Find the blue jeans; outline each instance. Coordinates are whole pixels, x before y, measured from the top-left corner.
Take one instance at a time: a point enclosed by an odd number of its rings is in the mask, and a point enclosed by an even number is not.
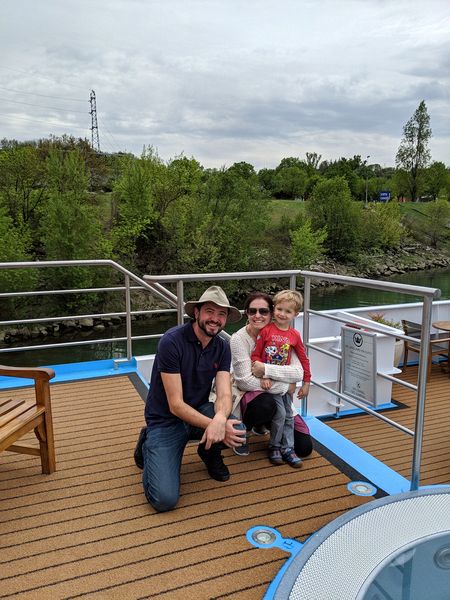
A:
[[[180,420],[175,420],[167,426],[159,426],[147,427],[147,435],[143,447],[144,466],[143,475],[143,482],[144,492],[149,503],[159,512],[171,510],[176,506],[180,495],[180,473],[183,453],[188,440],[200,440],[205,430],[192,426]],[[211,418],[215,416],[214,403],[208,402],[195,409],[201,413]],[[226,447],[221,443],[211,445],[211,451],[220,453],[221,449]],[[231,414],[229,418],[236,418]],[[241,424],[238,428],[245,428]]]

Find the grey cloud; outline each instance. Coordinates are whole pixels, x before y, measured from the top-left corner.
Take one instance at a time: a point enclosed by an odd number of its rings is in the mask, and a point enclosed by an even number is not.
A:
[[[106,128],[123,148],[140,153],[143,143],[157,143],[163,155],[197,151],[215,161],[234,162],[235,156],[253,152],[262,162],[295,145],[297,140],[317,140],[323,146],[311,149],[336,156],[360,154],[359,145],[372,145],[367,154],[383,153],[376,161],[392,163],[403,126],[423,97],[427,103],[438,148],[443,148],[449,134],[448,113],[450,50],[441,24],[450,17],[450,7],[444,1],[388,3],[372,0],[362,3],[342,3],[337,10],[335,2],[326,0],[322,3],[286,0],[283,10],[272,0],[263,3],[243,2],[239,14],[226,3],[213,0],[182,3],[177,0],[161,2],[111,0],[106,11],[98,0],[46,0],[38,12],[32,0],[20,0],[29,11],[19,10],[13,0],[8,0],[11,23],[0,39],[5,64],[23,71],[22,75],[0,69],[0,85],[37,93],[86,99],[86,104],[70,105],[64,113],[41,108],[11,107],[11,113],[44,120],[40,135],[45,136],[50,128],[44,122],[62,121],[89,130],[89,91],[96,89],[100,139],[108,139]],[[28,138],[40,126],[5,118],[0,123],[7,136]],[[13,99],[57,106],[54,101],[10,94]],[[71,106],[86,111],[83,115],[70,110]],[[36,20],[28,17],[37,11]]]

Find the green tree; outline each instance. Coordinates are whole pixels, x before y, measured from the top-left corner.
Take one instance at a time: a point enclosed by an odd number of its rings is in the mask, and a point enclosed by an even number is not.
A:
[[[307,175],[307,183],[305,188],[303,192],[303,199],[306,200],[309,198],[315,186],[321,178],[320,168],[322,155],[318,154],[315,152],[306,152],[306,160],[304,164],[304,168]]]
[[[235,163],[227,170],[230,172],[235,172],[239,176],[245,179],[254,179],[257,175],[255,170],[253,166],[246,162],[242,161],[242,162]]]
[[[154,272],[206,272],[243,271],[255,268],[255,264],[261,265],[271,250],[270,242],[266,243],[265,233],[268,221],[268,195],[261,189],[258,176],[239,163],[227,169],[214,170],[191,169],[184,195],[180,194],[176,200],[168,205],[164,215],[155,224],[139,254],[147,256],[146,270]],[[232,294],[234,287],[227,285],[227,291]],[[158,236],[152,237],[157,230]]]
[[[397,198],[399,201],[409,197],[409,180],[408,173],[403,169],[397,169],[393,175],[391,179],[391,189],[393,196]]]
[[[311,224],[311,220],[307,219],[297,228],[291,231],[291,248],[292,266],[295,268],[303,268],[308,267],[325,253],[324,243],[327,237],[327,233],[325,228],[313,230]]]
[[[66,153],[77,150],[81,156],[85,164],[89,177],[89,190],[94,191],[111,190],[111,185],[112,169],[111,160],[108,156],[93,149],[88,139],[84,138],[78,138],[65,134],[59,137],[51,135],[49,139],[43,139],[39,140],[37,147],[43,163],[49,155],[51,150],[60,150]]]
[[[412,201],[417,201],[419,197],[421,187],[423,183],[423,171],[427,166],[430,160],[430,152],[428,148],[428,143],[432,135],[432,131],[430,125],[430,119],[425,102],[422,100],[419,105],[414,114],[405,125],[403,131],[403,137],[396,156],[396,166],[402,169],[407,173],[409,193]]]
[[[0,150],[0,203],[5,206],[15,225],[19,227],[23,224],[30,224],[36,218],[36,211],[45,199],[46,189],[46,174],[45,167],[35,147],[10,143]]]
[[[2,242],[0,245],[0,262],[17,262],[30,261],[32,258],[30,254],[31,240],[26,230],[16,227],[7,212],[5,208],[0,207],[0,238]],[[0,269],[0,292],[10,292],[30,289],[36,285],[37,279],[37,275],[36,270],[30,270]]]
[[[317,183],[308,202],[308,211],[314,230],[325,229],[327,234],[325,245],[329,254],[339,259],[344,259],[352,255],[359,249],[361,241],[361,209],[356,203],[352,201],[349,187],[345,177],[334,177],[336,178],[322,180]]]
[[[309,176],[308,179],[307,183],[303,196],[304,200],[308,200],[310,197],[314,188],[317,184],[322,178],[320,174],[318,172]]]
[[[84,161],[78,150],[66,152],[61,150],[51,149],[46,161],[49,183],[49,194],[42,212],[40,232],[46,260],[70,260],[108,258],[109,248],[102,233],[97,207],[90,205],[88,192],[89,178]],[[59,285],[64,288],[79,287],[89,287],[93,285],[96,275],[93,269],[78,267],[70,269],[62,270],[56,276]],[[75,305],[80,299],[75,297],[65,301],[65,305]],[[90,301],[85,297],[84,302]]]
[[[0,262],[20,262],[33,260],[30,253],[31,241],[27,228],[20,228],[15,226],[11,218],[4,207],[0,207],[0,238],[2,242],[0,245]],[[0,292],[6,292],[29,291],[36,288],[38,281],[38,273],[36,269],[0,269]],[[0,301],[0,318],[6,319],[20,318],[22,306],[28,306],[28,301],[21,298],[8,298]]]
[[[434,201],[439,197],[440,193],[445,190],[448,183],[450,174],[443,162],[434,161],[428,168],[424,174],[424,194],[431,196]]]
[[[182,155],[168,161],[165,176],[153,186],[153,191],[156,201],[156,207],[161,216],[164,216],[168,206],[175,203],[180,199],[197,194],[202,182],[203,170],[199,162],[195,159],[186,157]],[[248,163],[239,163],[243,165]]]
[[[327,178],[344,177],[346,180],[352,197],[357,198],[362,188],[366,173],[366,163],[362,161],[361,156],[356,155],[349,159],[342,157],[336,161],[332,161],[328,163],[325,161],[320,164],[320,170],[323,176]]]
[[[440,199],[429,203],[423,208],[428,218],[424,226],[425,233],[427,234],[430,244],[436,248],[441,243],[445,243],[448,241],[450,234],[450,204],[445,199]]]
[[[141,254],[147,258],[147,268],[151,268],[157,272],[167,271],[180,272],[182,260],[185,252],[189,252],[192,238],[202,218],[199,205],[204,173],[199,163],[194,159],[181,156],[170,160],[157,171],[157,176],[151,181],[151,188],[155,203],[156,219],[148,228],[145,242],[137,247]],[[209,219],[206,213],[205,220]]]
[[[297,166],[287,166],[278,170],[275,176],[275,191],[278,197],[293,199],[304,197],[303,196],[307,187],[308,177],[304,169]]]
[[[306,166],[307,164],[309,174],[313,174],[312,173],[319,170],[320,163],[322,156],[323,155],[318,154],[315,152],[306,152]]]
[[[258,178],[261,188],[266,191],[272,195],[274,194],[276,186],[275,185],[275,180],[276,170],[272,169],[262,168],[258,173]]]
[[[379,203],[370,203],[364,213],[364,245],[366,250],[371,248],[384,249],[391,249],[397,247],[400,243],[404,233],[404,229],[401,223],[401,213],[399,204],[397,202]]]
[[[278,171],[285,168],[292,167],[296,167],[303,168],[305,164],[299,157],[284,157],[280,162],[276,169]]]
[[[114,212],[115,221],[111,233],[111,238],[115,257],[121,262],[131,267],[136,264],[136,249],[142,237],[145,241],[149,229],[158,217],[158,212],[155,207],[154,187],[161,178],[161,173],[165,168],[160,159],[152,152],[144,151],[140,159],[127,155],[121,159],[120,174],[113,186],[113,199],[115,207]]]
[[[447,172],[447,175],[445,184],[442,192],[444,196],[443,197],[450,201],[450,172]]]
[[[221,270],[246,270],[258,263],[259,247],[261,243],[265,243],[264,234],[268,220],[268,196],[260,187],[258,177],[252,178],[243,177],[232,168],[216,172],[208,178],[202,191],[200,200],[201,214],[211,215],[210,225],[208,229],[208,234],[213,240],[218,251],[216,269]]]

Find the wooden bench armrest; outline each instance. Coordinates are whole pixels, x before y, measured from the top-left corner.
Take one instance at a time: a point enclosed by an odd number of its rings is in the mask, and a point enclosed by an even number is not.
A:
[[[29,379],[33,380],[35,393],[33,399],[11,398],[0,401],[2,417],[0,419],[0,452],[7,450],[22,453],[40,455],[42,473],[48,474],[53,473],[56,469],[50,390],[50,380],[55,376],[55,372],[49,368],[10,367],[0,364],[0,376]],[[32,448],[15,443],[24,435],[33,430],[39,442],[39,449]]]
[[[0,376],[5,376],[32,379],[36,381],[39,380],[48,381],[54,377],[55,373],[53,369],[47,368],[39,368],[17,367],[12,367],[0,365]]]

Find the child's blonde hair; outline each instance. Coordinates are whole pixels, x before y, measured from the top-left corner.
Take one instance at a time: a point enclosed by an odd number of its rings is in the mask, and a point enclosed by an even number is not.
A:
[[[294,290],[284,290],[279,292],[274,296],[273,300],[274,306],[282,302],[290,302],[294,305],[294,309],[296,313],[300,312],[303,306],[303,299],[302,294]]]

